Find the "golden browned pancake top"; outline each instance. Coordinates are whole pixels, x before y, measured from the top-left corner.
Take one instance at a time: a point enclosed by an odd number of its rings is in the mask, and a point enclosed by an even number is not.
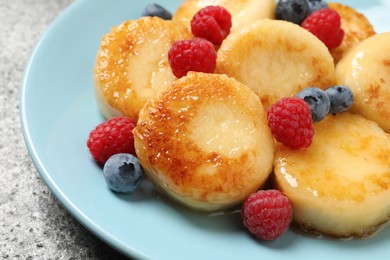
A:
[[[190,73],[189,75],[175,82],[156,99],[151,100],[141,111],[138,124],[134,132],[138,145],[137,151],[140,160],[146,170],[153,173],[153,178],[157,178],[176,193],[186,196],[190,196],[199,201],[225,201],[242,199],[251,192],[255,191],[266,180],[271,168],[268,161],[273,159],[273,141],[266,123],[265,113],[257,96],[248,88],[235,80],[224,75],[197,73]],[[226,143],[213,140],[221,137],[208,133],[225,124],[238,131],[225,130],[231,136],[225,136]],[[265,160],[264,165],[260,165],[261,160]],[[217,145],[209,144],[216,141]]]
[[[149,98],[153,97],[165,85],[176,79],[170,71],[167,54],[174,41],[192,38],[190,32],[181,25],[155,17],[144,17],[138,20],[129,20],[111,29],[110,33],[106,34],[102,39],[100,48],[97,55],[95,68],[94,72],[96,89],[98,93],[102,98],[112,108],[116,110],[121,114],[137,120],[139,111]],[[158,75],[160,72],[166,74],[164,77]]]

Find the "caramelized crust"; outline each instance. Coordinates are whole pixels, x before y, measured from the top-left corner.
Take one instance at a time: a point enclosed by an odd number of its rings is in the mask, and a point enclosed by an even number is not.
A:
[[[137,121],[139,111],[149,98],[153,97],[172,81],[176,80],[170,69],[167,56],[169,49],[174,41],[178,40],[189,39],[191,35],[186,28],[171,21],[166,21],[156,17],[144,17],[138,20],[133,20],[127,21],[113,28],[110,33],[106,34],[102,39],[100,48],[98,52],[94,71],[95,81],[95,88],[98,103],[103,114],[108,118],[119,115],[127,116]]]
[[[265,113],[259,99],[247,87],[224,75],[196,73],[191,73],[172,84],[156,98],[147,103],[140,113],[138,124],[134,131],[136,151],[139,159],[148,176],[160,190],[189,207],[206,211],[211,211],[226,208],[237,204],[263,185],[271,170],[273,157],[273,140],[267,125]]]
[[[344,30],[345,34],[342,44],[337,48],[331,51],[333,57],[336,64],[344,55],[348,51],[352,48],[357,45],[362,41],[366,39],[375,34],[374,28],[370,22],[364,15],[353,8],[339,3],[328,3],[329,7],[330,8],[337,11],[341,17],[341,28]]]
[[[382,224],[388,221],[390,213],[390,136],[386,133],[373,122],[366,119],[361,116],[348,113],[344,113],[335,116],[330,115],[322,122],[315,124],[315,136],[312,144],[308,149],[296,151],[291,150],[281,145],[276,146],[274,170],[277,185],[291,200],[294,210],[294,222],[303,231],[313,233],[320,233],[337,237],[368,237]]]
[[[326,46],[316,37],[306,30],[295,24],[285,21],[264,19],[255,23],[236,33],[230,34],[223,42],[218,52],[217,67],[216,72],[226,74],[234,78],[243,83],[253,90],[260,98],[263,105],[266,109],[274,103],[284,97],[296,95],[301,90],[307,87],[314,86],[325,89],[334,83],[334,67],[333,60]]]

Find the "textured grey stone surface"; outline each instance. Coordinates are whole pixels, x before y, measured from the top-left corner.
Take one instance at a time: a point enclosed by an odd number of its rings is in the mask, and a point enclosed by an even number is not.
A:
[[[95,237],[78,223],[63,207],[51,193],[38,174],[27,152],[20,127],[19,110],[19,100],[21,84],[25,67],[31,53],[38,40],[53,19],[73,1],[71,0],[0,0],[0,259],[127,259]]]

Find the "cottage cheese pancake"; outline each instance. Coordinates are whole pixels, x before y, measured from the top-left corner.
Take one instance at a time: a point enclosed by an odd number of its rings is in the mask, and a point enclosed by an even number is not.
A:
[[[136,153],[147,175],[159,190],[188,207],[204,211],[213,211],[231,207],[240,203],[250,194],[254,192],[263,185],[271,171],[274,153],[274,144],[272,136],[268,127],[264,110],[259,99],[248,87],[225,75],[198,73],[189,73],[188,75],[173,83],[156,98],[147,103],[140,113],[138,123],[134,131]]]
[[[390,132],[390,41],[390,32],[374,35],[361,43],[353,49],[340,61],[336,67],[336,83],[347,86],[354,92],[354,103],[351,112],[360,114],[367,118],[376,122],[386,131]]]
[[[149,98],[154,96],[176,79],[172,72],[168,62],[167,54],[172,44],[177,40],[181,40],[188,39],[192,37],[191,33],[181,25],[154,17],[145,17],[138,20],[133,20],[127,21],[115,27],[107,34],[103,37],[100,48],[97,55],[94,73],[96,95],[98,104],[101,111],[106,118],[109,118],[120,115],[127,116],[137,121],[139,111]]]
[[[365,237],[370,235],[383,223],[387,222],[390,216],[390,137],[377,124],[358,115],[344,113],[336,116],[330,115],[324,121],[315,124],[315,137],[311,146],[305,150],[293,151],[281,145],[277,146],[276,150],[274,168],[277,186],[288,196],[292,203],[294,211],[294,223],[306,232],[320,233],[343,238],[352,237]]]
[[[223,42],[218,52],[217,67],[216,71],[231,76],[251,88],[260,98],[264,107],[267,108],[282,98],[288,96],[292,96],[296,94],[305,87],[315,86],[321,88],[326,88],[330,86],[334,83],[334,67],[333,60],[326,46],[315,36],[298,25],[285,21],[264,19],[253,24],[235,33],[231,33]]]

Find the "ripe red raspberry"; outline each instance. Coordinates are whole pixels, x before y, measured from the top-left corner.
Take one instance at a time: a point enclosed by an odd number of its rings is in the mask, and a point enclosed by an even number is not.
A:
[[[308,147],[311,143],[314,135],[314,128],[310,108],[308,104],[302,99],[294,97],[286,97],[271,106],[267,111],[268,124],[271,130],[273,135],[276,140],[293,149],[299,149]]]
[[[132,131],[135,126],[134,122],[130,118],[124,117],[116,117],[108,120],[98,125],[95,129],[90,132],[89,137],[87,141],[87,146],[94,160],[99,163],[103,164],[113,155],[119,153],[130,153],[135,155],[134,141],[134,137]]]
[[[174,43],[168,53],[168,57],[169,63],[174,75],[179,78],[184,76],[190,71],[202,72],[209,73],[213,73],[215,69],[216,65],[217,54],[214,48],[213,44],[206,40],[201,38],[195,38],[188,40],[178,41]]]
[[[265,240],[274,240],[283,234],[289,227],[292,220],[293,210],[291,205],[287,197],[283,193],[278,190],[261,190],[253,194],[252,194],[243,202],[242,211],[243,224],[250,232],[258,238]]]
[[[228,10],[223,7],[219,6],[206,6],[197,12],[194,16],[191,21],[191,31],[195,37],[205,38],[215,45],[220,45],[225,38],[229,35],[232,24],[232,19],[231,15]]]
[[[338,12],[329,8],[325,8],[318,11],[314,12],[310,15],[302,22],[301,26],[309,31],[318,37],[330,50],[335,48],[339,46],[342,42],[344,37],[344,31],[341,27],[341,18]]]

